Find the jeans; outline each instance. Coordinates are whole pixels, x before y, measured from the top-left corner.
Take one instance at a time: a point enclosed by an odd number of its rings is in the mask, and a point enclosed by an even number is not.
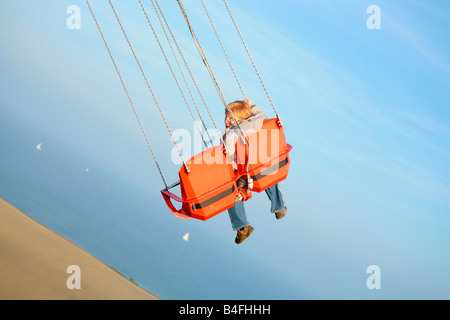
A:
[[[229,215],[231,223],[233,230],[238,230],[248,225],[249,225],[246,214],[243,202],[238,200],[233,207],[228,210]],[[271,209],[270,209],[272,213],[283,210],[285,206],[285,203],[282,195],[281,190],[278,184],[275,185],[265,190],[267,195],[271,202]]]

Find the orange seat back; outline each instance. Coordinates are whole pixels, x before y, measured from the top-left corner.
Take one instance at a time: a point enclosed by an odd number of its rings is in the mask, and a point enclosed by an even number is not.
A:
[[[283,180],[287,177],[290,165],[289,153],[292,148],[286,141],[283,128],[278,118],[272,118],[264,121],[262,128],[258,132],[247,135],[248,139],[248,143],[243,143],[242,139],[238,139],[236,146],[236,159],[239,175],[247,174],[247,168],[249,173],[253,180],[253,186],[252,191],[260,192]]]
[[[181,197],[183,201],[182,208],[185,214],[193,218],[202,220],[206,220],[223,211],[233,206],[235,202],[237,191],[236,184],[237,176],[232,167],[229,155],[223,152],[223,145],[214,147],[210,148],[194,156],[186,162],[189,171],[188,173],[183,165],[179,172],[180,181]]]

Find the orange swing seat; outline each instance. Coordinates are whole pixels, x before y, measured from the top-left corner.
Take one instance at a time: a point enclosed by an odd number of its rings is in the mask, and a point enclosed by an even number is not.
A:
[[[186,165],[189,171],[187,171],[185,166],[182,166],[179,172],[180,181],[172,186],[161,191],[166,203],[171,211],[176,217],[184,219],[193,218],[201,220],[206,220],[230,208],[234,205],[238,191],[236,183],[238,177],[237,173],[233,169],[229,155],[224,152],[223,145],[210,148],[196,155],[187,161]],[[178,185],[180,186],[181,196],[180,198],[168,190]],[[181,209],[177,210],[172,203],[172,199],[182,204]]]
[[[210,148],[190,158],[179,170],[180,181],[161,191],[164,199],[171,212],[178,218],[184,219],[193,218],[201,220],[206,220],[232,207],[237,199],[245,201],[251,198],[251,191],[260,192],[287,178],[290,165],[289,153],[292,148],[286,141],[283,128],[278,118],[265,120],[262,129],[255,133],[247,136],[250,148],[239,139],[236,145],[236,154],[237,170],[233,169],[230,157],[222,145]],[[238,179],[243,176],[249,176],[253,179],[253,186],[250,190],[238,188]],[[181,198],[168,190],[180,185]],[[171,200],[181,203],[181,208],[177,210]]]

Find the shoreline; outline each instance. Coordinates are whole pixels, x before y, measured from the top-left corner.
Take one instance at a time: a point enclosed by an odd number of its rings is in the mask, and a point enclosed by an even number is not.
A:
[[[0,197],[0,300],[161,300],[157,296],[144,289],[132,280],[127,278],[114,268],[102,262],[68,239],[58,234]]]

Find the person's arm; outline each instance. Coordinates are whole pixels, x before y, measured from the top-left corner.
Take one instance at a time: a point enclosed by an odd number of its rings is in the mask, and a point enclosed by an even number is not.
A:
[[[226,129],[224,136],[223,134],[223,139],[232,163],[233,169],[237,169],[236,160],[236,143],[238,139],[238,137],[234,129]]]
[[[249,103],[252,108],[252,116],[256,118],[261,118],[264,120],[269,118],[258,106],[254,105],[250,99],[246,98],[243,99],[243,100],[248,103]]]

